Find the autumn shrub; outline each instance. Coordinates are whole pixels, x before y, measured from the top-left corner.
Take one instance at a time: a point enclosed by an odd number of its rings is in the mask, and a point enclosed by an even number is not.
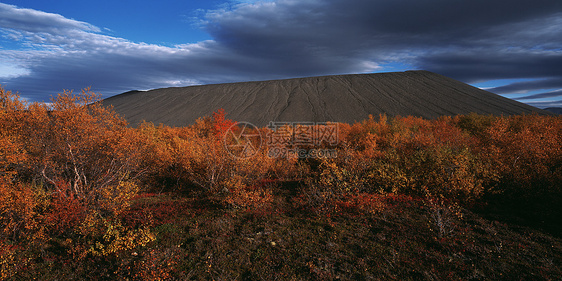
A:
[[[90,256],[104,256],[130,254],[130,250],[138,249],[143,247],[156,239],[154,235],[147,227],[141,227],[136,229],[126,226],[117,218],[104,218],[98,213],[92,212],[87,214],[85,218],[80,225],[76,226],[75,231],[80,235],[78,246],[73,249],[74,256],[78,258],[84,258]]]
[[[191,181],[204,189],[214,193],[221,192],[224,188],[223,183],[230,175],[231,169],[235,169],[234,160],[228,155],[221,138],[214,128],[211,119],[200,120],[192,127],[193,137],[186,139],[180,149],[183,149],[185,157],[182,164],[186,166]]]
[[[473,154],[467,149],[456,151],[449,148],[437,148],[431,150],[429,149],[417,152],[408,157],[399,160],[399,163],[407,167],[405,173],[409,180],[410,187],[402,192],[413,194],[438,196],[465,201],[478,199],[483,195],[484,189],[483,182],[494,176],[488,173],[484,164]]]
[[[268,186],[264,186],[257,184],[253,184],[245,183],[243,178],[239,176],[234,176],[227,181],[225,187],[229,190],[225,200],[226,203],[235,208],[252,209],[266,208],[270,207],[273,202],[273,190]]]
[[[6,280],[15,276],[25,265],[25,263],[18,259],[18,246],[4,241],[0,239],[0,280]]]
[[[478,150],[491,160],[502,176],[502,184],[507,188],[514,187],[528,196],[535,194],[554,192],[560,192],[560,184],[562,180],[562,145],[562,122],[560,117],[530,115],[526,116],[514,116],[498,119],[490,125],[481,141],[482,147]]]
[[[373,157],[381,151],[378,148],[382,141],[383,145],[390,131],[390,126],[388,118],[386,115],[380,115],[377,121],[374,116],[370,115],[368,119],[359,122],[352,125],[346,124],[340,124],[340,139],[343,144],[347,145],[356,151],[360,151],[367,156]]]
[[[10,260],[25,266],[36,266],[31,261],[51,258],[55,261],[63,261],[69,257],[81,257],[101,255],[114,255],[133,248],[143,246],[152,240],[149,229],[124,227],[119,216],[128,207],[140,188],[135,181],[143,171],[139,165],[140,147],[140,134],[134,129],[128,128],[126,122],[99,102],[99,96],[86,90],[76,96],[67,91],[53,99],[51,103],[26,103],[16,95],[0,87],[0,196],[0,241],[23,246],[2,256],[2,277],[8,277],[4,273]]]
[[[45,187],[60,194],[67,192],[60,189],[59,181],[68,183],[68,190],[86,204],[88,208],[99,209],[104,212],[114,212],[109,209],[101,210],[107,197],[99,193],[113,186],[117,186],[127,181],[134,180],[140,172],[139,167],[139,138],[137,132],[126,126],[126,122],[99,102],[99,96],[84,89],[81,94],[74,95],[70,92],[59,94],[50,104],[36,103],[29,104],[24,111],[19,114],[18,124],[15,128],[25,150],[26,160],[17,166],[18,177],[22,180],[42,183]]]
[[[268,204],[271,200],[271,192],[264,189],[257,191],[255,187],[257,182],[272,175],[278,176],[285,175],[292,166],[288,162],[268,157],[264,149],[249,157],[239,157],[228,150],[225,143],[229,130],[233,130],[236,123],[225,118],[224,110],[219,110],[210,117],[199,118],[194,125],[182,128],[173,128],[165,126],[156,127],[149,123],[142,124],[139,131],[146,136],[147,141],[146,145],[147,151],[144,164],[152,179],[159,179],[160,183],[153,183],[157,185],[173,185],[176,190],[184,190],[199,189],[209,194],[223,196],[226,203],[235,207],[255,207]]]
[[[45,224],[54,235],[70,235],[76,226],[82,222],[86,215],[88,210],[86,208],[85,202],[72,192],[66,183],[57,183],[59,191],[52,194],[48,211],[45,214]]]
[[[366,193],[377,194],[405,194],[458,202],[468,206],[491,196],[503,196],[515,202],[544,202],[549,213],[556,213],[561,184],[560,129],[560,118],[534,115],[502,117],[472,114],[464,116],[446,117],[430,120],[414,117],[396,117],[391,119],[381,116],[376,120],[372,117],[359,123],[341,126],[341,143],[337,148],[338,158],[320,160],[304,181],[304,192],[310,205],[319,210],[352,194]]]
[[[497,176],[494,170],[490,170],[490,164],[472,150],[473,138],[455,126],[451,118],[444,117],[437,120],[428,120],[412,117],[398,117],[388,120],[382,115],[377,122],[372,118],[346,128],[344,140],[348,148],[339,150],[343,156],[323,163],[318,182],[325,186],[331,186],[331,190],[350,192],[398,193],[422,196],[438,196],[466,201],[479,199]]]
[[[23,139],[18,130],[20,121],[27,104],[20,100],[18,96],[0,87],[0,200],[0,240],[5,239],[13,241],[17,241],[21,238],[32,238],[34,232],[40,231],[41,225],[41,212],[45,209],[48,204],[47,196],[40,187],[35,186],[30,183],[25,183],[18,181],[18,167],[22,165],[29,160],[24,144]]]
[[[172,189],[176,190],[180,187],[189,184],[184,165],[181,164],[179,157],[184,157],[178,149],[178,146],[187,135],[182,132],[187,129],[173,128],[161,125],[157,126],[148,122],[143,122],[138,129],[144,141],[143,144],[142,166],[145,172],[141,180],[143,184],[151,189],[160,191]]]
[[[455,116],[454,122],[456,126],[463,130],[468,132],[473,135],[479,137],[483,137],[493,122],[499,118],[498,116],[477,114],[475,113],[471,113],[467,115],[461,115]]]
[[[42,231],[43,223],[43,214],[48,207],[49,203],[47,195],[40,190],[20,183],[0,183],[0,239],[5,239],[13,241],[27,240],[30,241],[34,238],[34,234]]]
[[[495,192],[487,196],[486,200],[490,205],[489,209],[493,209],[507,219],[549,230],[554,233],[560,233],[560,227],[557,222],[562,212],[562,152],[560,144],[562,140],[562,118],[554,116],[523,115],[504,117],[495,119],[477,139],[477,144],[474,149],[479,156],[490,163],[490,168],[497,176],[493,188]]]
[[[164,187],[171,185],[184,190],[191,186],[195,186],[204,190],[212,192],[220,191],[221,182],[225,180],[228,168],[234,166],[224,147],[219,131],[224,129],[227,125],[223,115],[215,114],[214,118],[207,117],[198,119],[194,125],[183,128],[174,128],[161,125],[157,127],[150,123],[145,123],[140,126],[141,133],[145,138],[146,151],[143,165],[149,172],[149,178],[152,178],[152,184],[160,185]],[[160,183],[154,182],[155,177]]]
[[[18,115],[20,115],[24,107],[23,103],[19,101],[17,96],[8,91],[5,91],[0,85],[0,168],[0,180],[7,182],[12,182],[13,176],[17,174],[16,167],[26,160],[26,156],[22,142],[21,136],[17,132]]]

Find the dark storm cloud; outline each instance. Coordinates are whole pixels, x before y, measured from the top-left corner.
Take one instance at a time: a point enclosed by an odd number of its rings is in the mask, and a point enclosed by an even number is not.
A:
[[[562,10],[560,1],[511,1],[507,4],[503,1],[419,1],[409,0],[387,1],[282,1],[262,6],[248,6],[232,11],[220,12],[209,16],[208,32],[220,43],[239,53],[248,54],[265,60],[274,59],[272,73],[285,68],[287,73],[322,74],[368,71],[366,66],[396,62],[407,64],[417,69],[425,69],[468,82],[477,82],[495,79],[562,77]],[[317,58],[325,64],[317,71],[312,70]],[[341,59],[347,60],[346,69],[342,68]],[[301,72],[303,65],[312,69]]]
[[[562,52],[544,51],[531,51],[503,49],[491,49],[473,50],[458,50],[455,52],[446,52],[419,57],[417,59],[417,64],[425,69],[437,72],[444,75],[467,82],[481,82],[486,80],[501,79],[534,78],[557,77],[558,82],[562,77]],[[536,83],[518,84],[511,87],[496,88],[499,94],[506,94],[511,92],[507,90],[522,90],[522,86],[528,85],[535,87],[540,83]]]
[[[251,5],[242,7],[233,11],[222,11],[209,15],[208,31],[218,41],[240,52],[267,55],[285,51],[300,53],[313,54],[317,51],[353,55],[362,55],[383,51],[400,53],[432,47],[443,49],[497,47],[514,44],[510,47],[524,46],[535,47],[538,42],[526,42],[530,38],[546,41],[541,43],[550,43],[561,32],[554,30],[538,38],[534,29],[556,21],[558,17],[544,21],[538,20],[556,15],[556,11],[560,12],[560,4],[556,1],[513,1],[506,5],[504,1],[420,1],[416,0],[380,1],[348,1],[305,1],[282,1],[260,5]],[[524,34],[524,28],[529,28],[530,34]],[[382,52],[383,57],[388,55]]]
[[[506,94],[541,89],[559,89],[562,76],[562,12],[561,1],[506,1],[395,0],[391,1],[375,0],[282,0],[278,1],[239,4],[220,10],[209,11],[199,24],[212,36],[213,40],[193,44],[167,47],[138,43],[100,34],[99,28],[60,16],[6,5],[0,7],[0,14],[20,13],[20,17],[0,20],[0,34],[32,46],[28,51],[0,50],[0,59],[27,71],[15,78],[3,78],[9,87],[38,99],[46,92],[60,91],[63,87],[78,89],[90,85],[97,91],[113,94],[128,90],[205,83],[214,83],[348,73],[361,73],[382,70],[386,64],[399,63],[417,69],[426,69],[467,82],[478,82],[496,79],[532,78],[541,80],[533,82],[523,82],[494,89],[498,93]]]

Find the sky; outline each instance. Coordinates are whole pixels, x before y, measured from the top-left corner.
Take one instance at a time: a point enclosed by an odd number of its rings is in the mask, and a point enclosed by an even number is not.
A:
[[[228,0],[102,0],[90,1],[0,0],[0,85],[31,101],[48,101],[50,97],[65,90],[79,90],[88,87],[106,97],[132,90],[145,90],[157,88],[341,74],[386,72],[412,70],[429,70],[540,108],[562,106],[562,0],[466,0],[278,0],[274,1]]]

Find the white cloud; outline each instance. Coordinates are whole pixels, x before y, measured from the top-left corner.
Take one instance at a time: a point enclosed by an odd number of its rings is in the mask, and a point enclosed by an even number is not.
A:
[[[70,30],[79,30],[87,32],[100,32],[99,28],[91,24],[66,18],[58,14],[48,13],[31,9],[21,8],[11,5],[0,3],[0,25],[4,28],[34,33],[64,34]]]
[[[0,63],[0,79],[7,79],[16,78],[21,76],[25,76],[30,74],[29,70],[25,68],[20,67],[16,65],[8,63]]]

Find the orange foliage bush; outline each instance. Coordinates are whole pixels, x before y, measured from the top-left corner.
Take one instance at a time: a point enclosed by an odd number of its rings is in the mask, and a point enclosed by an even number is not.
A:
[[[128,253],[132,250],[145,246],[156,239],[153,233],[147,227],[141,227],[137,229],[133,229],[123,225],[121,221],[117,218],[104,218],[95,212],[87,214],[87,215],[80,225],[77,226],[75,230],[80,235],[79,246],[71,250],[74,256],[81,259],[90,256],[111,256],[109,255],[119,256]]]
[[[0,141],[3,145],[2,149],[8,150],[3,158],[13,175],[17,174],[18,179],[41,185],[64,196],[70,192],[90,208],[110,213],[116,211],[112,209],[100,210],[111,205],[101,201],[109,198],[99,192],[134,179],[140,173],[139,162],[141,152],[139,135],[136,130],[126,127],[126,122],[99,102],[99,96],[84,89],[81,94],[74,95],[70,92],[59,94],[50,104],[42,103],[27,104],[19,101],[17,97],[2,91],[2,98],[5,108],[2,120],[3,127],[10,131],[10,135],[2,134]],[[68,183],[68,190],[61,190],[59,182]],[[14,153],[18,153],[18,158],[12,160]]]
[[[185,189],[185,185],[194,185],[205,190],[216,192],[220,190],[219,184],[224,178],[230,160],[219,135],[219,128],[224,125],[216,125],[211,118],[201,118],[192,126],[184,128],[174,128],[163,126],[156,127],[150,123],[141,124],[140,130],[146,140],[145,144],[147,151],[144,158],[144,165],[150,173],[150,178],[159,180],[164,182],[151,182],[157,185],[174,185]],[[216,115],[214,118],[222,118]],[[227,122],[222,119],[219,122]]]
[[[182,128],[173,128],[165,126],[156,127],[149,123],[142,124],[140,128],[141,133],[145,135],[147,152],[144,159],[144,164],[150,175],[151,183],[155,185],[172,185],[181,189],[185,190],[191,187],[197,187],[212,194],[223,194],[230,196],[227,203],[235,205],[244,205],[252,203],[242,203],[241,198],[251,197],[259,201],[264,198],[259,199],[247,187],[264,178],[271,173],[275,166],[275,159],[268,158],[264,150],[249,159],[233,157],[226,149],[225,142],[226,133],[235,123],[225,118],[224,110],[219,110],[210,118],[200,118],[193,126]]]
[[[532,116],[512,116],[497,119],[483,132],[483,136],[479,139],[479,146],[476,150],[493,164],[495,168],[501,175],[501,184],[506,188],[510,186],[516,188],[515,192],[519,192],[524,196],[535,196],[554,192],[559,194],[562,190],[560,183],[562,179],[562,125],[560,117],[530,115]]]
[[[9,244],[2,240],[0,240],[0,280],[7,280],[7,279],[15,276],[22,267],[22,263],[17,258],[17,248],[19,247]]]
[[[8,256],[2,255],[2,277],[10,257],[32,255],[24,260],[31,260],[34,255],[42,255],[51,248],[50,243],[65,245],[66,252],[82,257],[96,253],[111,254],[144,245],[153,239],[148,230],[138,230],[122,227],[118,215],[126,209],[139,190],[134,181],[142,171],[139,165],[141,152],[140,135],[136,129],[128,128],[126,122],[99,102],[99,96],[86,90],[77,96],[66,92],[53,99],[51,103],[26,103],[10,92],[0,88],[0,240],[22,243],[32,248],[14,251]],[[17,261],[21,264],[25,264],[22,259]],[[88,228],[88,224],[97,226]],[[64,243],[55,242],[61,239]]]
[[[323,170],[320,174],[320,183],[334,186],[339,190],[356,191],[386,192],[430,196],[439,196],[461,200],[474,200],[480,198],[491,183],[497,181],[498,173],[489,162],[475,151],[476,140],[469,133],[456,126],[454,118],[444,117],[437,120],[429,120],[413,117],[396,117],[389,121],[385,116],[381,116],[377,122],[374,118],[349,126],[344,126],[344,141],[348,148],[341,151],[344,156],[323,165]]]
[[[220,141],[224,140],[225,134],[232,126],[236,124],[237,123],[231,120],[227,119],[226,118],[226,114],[225,110],[221,108],[216,112],[213,113],[212,121],[213,127],[213,131],[216,136],[218,141]]]
[[[13,184],[0,183],[0,239],[8,239],[13,241],[17,241],[21,239],[30,241],[33,237],[33,233],[41,231],[43,219],[42,214],[48,206],[48,202],[44,193],[19,183]]]
[[[73,96],[68,93],[59,96],[52,103],[52,109],[45,123],[49,125],[44,131],[34,132],[43,134],[40,138],[47,140],[39,150],[43,155],[38,155],[41,162],[41,173],[45,179],[50,182],[58,178],[68,179],[71,185],[71,190],[81,197],[89,197],[91,192],[97,188],[101,188],[134,178],[137,172],[138,160],[140,152],[138,138],[134,131],[126,127],[126,122],[104,107],[97,101],[98,97],[94,94],[84,91],[81,95]],[[35,123],[28,127],[32,128],[39,125]]]
[[[70,190],[67,184],[62,182],[57,183],[59,192],[55,192],[52,196],[51,202],[49,210],[45,215],[45,222],[49,227],[52,232],[56,235],[67,234],[75,229],[74,228],[82,222],[86,215],[86,207],[83,202],[72,192]]]

